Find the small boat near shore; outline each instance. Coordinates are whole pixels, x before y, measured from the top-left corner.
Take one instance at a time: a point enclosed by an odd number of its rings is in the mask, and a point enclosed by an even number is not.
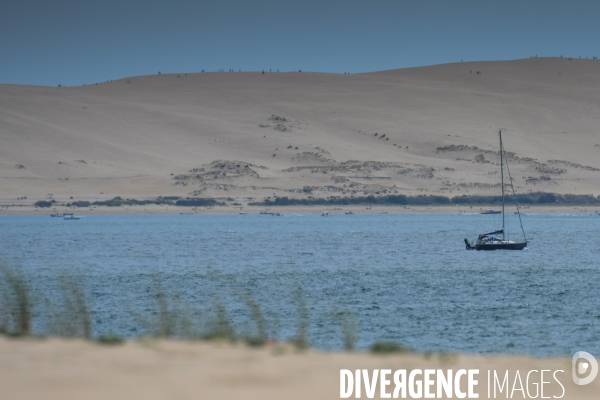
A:
[[[81,217],[77,217],[72,214],[68,215],[66,215],[62,218],[65,220],[79,220],[80,218]]]
[[[351,211],[347,211],[346,213],[345,211],[345,215],[353,215],[356,214]]]
[[[498,211],[490,209],[491,210],[487,210],[480,213],[480,214],[484,215],[497,214],[501,214],[502,212],[503,211]]]
[[[50,217],[54,217],[63,218],[66,216],[73,216],[73,213],[53,213],[55,214],[50,214]]]

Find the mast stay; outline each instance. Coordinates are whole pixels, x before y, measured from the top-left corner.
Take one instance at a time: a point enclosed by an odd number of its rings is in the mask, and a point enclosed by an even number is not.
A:
[[[511,176],[509,168],[508,162],[506,159],[506,166],[509,177],[513,197],[517,211],[521,229],[523,234],[524,240],[527,241],[526,235],[523,227],[522,220],[514,188],[512,176]],[[504,212],[503,214],[503,226],[504,224]],[[504,200],[503,202],[503,209],[504,207]]]

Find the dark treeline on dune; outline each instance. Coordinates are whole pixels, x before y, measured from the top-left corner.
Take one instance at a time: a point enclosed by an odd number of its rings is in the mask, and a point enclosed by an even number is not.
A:
[[[452,197],[433,195],[407,196],[401,195],[348,197],[308,198],[303,199],[280,197],[273,199],[266,199],[260,202],[249,202],[248,206],[290,206],[377,205],[420,206],[437,205],[489,205],[500,204],[502,200],[501,196],[468,195]],[[183,198],[172,196],[147,200],[125,199],[117,197],[110,200],[93,202],[85,201],[75,201],[61,205],[72,207],[106,206],[111,207],[146,205],[152,204],[189,207],[227,206],[227,203],[211,198]],[[516,195],[516,200],[520,205],[600,205],[600,196],[550,193],[536,192]],[[35,207],[46,208],[58,205],[54,200],[48,201],[35,202]],[[505,195],[505,203],[514,203],[515,199],[512,195]]]
[[[112,207],[129,206],[156,204],[157,205],[186,206],[198,207],[199,206],[209,206],[226,205],[222,202],[218,202],[216,199],[208,198],[189,198],[183,199],[176,196],[167,196],[149,200],[125,199],[118,197],[109,200],[92,202],[88,201],[74,201],[70,203],[60,204],[70,207],[79,207],[102,206]],[[56,201],[53,200],[49,201],[42,200],[36,202],[34,205],[41,208],[47,208],[56,205]]]
[[[410,196],[400,195],[389,195],[387,196],[340,197],[295,199],[285,197],[278,197],[273,200],[267,199],[262,202],[249,203],[249,205],[259,206],[330,205],[488,205],[502,203],[502,196],[464,195],[450,198],[445,196],[429,195]],[[538,205],[600,205],[600,196],[563,194],[536,192],[516,195],[516,200],[519,204]],[[514,196],[505,196],[505,202],[510,203],[515,201]]]

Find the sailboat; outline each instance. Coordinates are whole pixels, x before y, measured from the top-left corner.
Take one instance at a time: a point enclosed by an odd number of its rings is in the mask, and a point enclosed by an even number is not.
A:
[[[466,250],[521,250],[527,247],[528,243],[522,223],[521,216],[514,191],[512,180],[506,159],[503,146],[501,130],[499,131],[500,151],[500,164],[502,196],[502,228],[491,232],[480,234],[476,240],[472,242],[465,238]],[[511,241],[506,238],[505,227],[505,201],[504,178],[504,166],[505,162],[511,185],[513,197],[517,210],[516,214],[518,215],[521,228],[523,235],[523,240],[519,241]]]

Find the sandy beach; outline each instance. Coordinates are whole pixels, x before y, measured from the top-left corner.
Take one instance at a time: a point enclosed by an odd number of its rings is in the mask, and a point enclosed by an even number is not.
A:
[[[270,345],[264,348],[250,348],[244,345],[214,342],[184,342],[144,339],[122,345],[108,346],[77,340],[51,339],[0,339],[0,383],[2,398],[18,400],[33,399],[87,400],[92,399],[242,399],[340,399],[340,370],[373,369],[407,370],[420,369],[440,369],[444,370],[479,369],[477,392],[480,398],[487,398],[487,371],[495,371],[503,380],[507,370],[511,392],[517,371],[525,383],[528,371],[534,371],[530,376],[529,390],[532,397],[540,380],[539,370],[551,370],[544,378],[544,396],[578,400],[595,399],[600,388],[600,380],[584,387],[575,385],[571,378],[571,360],[567,358],[536,358],[521,356],[493,356],[422,354],[375,355],[366,353],[324,353],[313,351],[300,352],[289,346]],[[497,398],[506,398],[506,386],[502,394],[497,387]],[[521,391],[517,390],[512,398],[523,398]],[[551,374],[559,370],[565,371],[556,373],[557,381]],[[379,386],[375,398],[380,398]],[[362,398],[367,398],[363,391]]]

